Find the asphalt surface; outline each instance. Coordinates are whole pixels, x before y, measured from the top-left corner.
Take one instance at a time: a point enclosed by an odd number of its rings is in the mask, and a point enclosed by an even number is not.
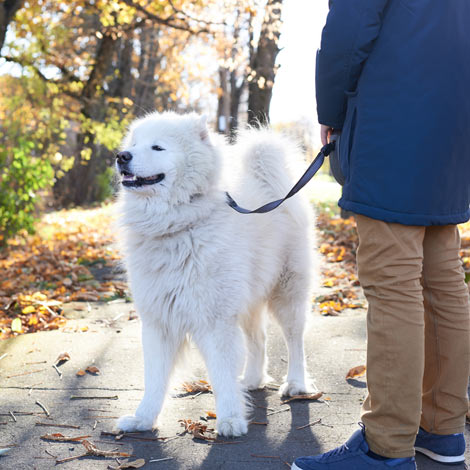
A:
[[[252,421],[247,436],[220,442],[197,440],[188,434],[180,435],[183,429],[179,420],[188,419],[213,427],[214,421],[207,418],[207,411],[215,411],[213,394],[189,395],[182,390],[181,382],[189,377],[177,378],[161,417],[158,434],[144,433],[135,438],[125,437],[119,440],[101,433],[112,432],[115,418],[134,411],[143,393],[143,364],[140,343],[139,321],[134,318],[132,303],[119,304],[93,304],[89,312],[86,304],[68,306],[69,321],[65,330],[24,335],[0,343],[0,389],[0,449],[11,447],[0,459],[0,469],[107,469],[109,465],[117,467],[118,463],[114,458],[88,456],[56,465],[56,460],[84,454],[84,447],[79,443],[62,443],[40,439],[44,434],[61,433],[66,436],[87,436],[100,450],[126,452],[133,455],[129,458],[119,458],[120,462],[145,459],[144,469],[256,470],[287,469],[296,457],[324,452],[342,444],[357,428],[360,405],[364,397],[366,384],[364,377],[347,382],[344,377],[350,368],[365,363],[365,309],[344,311],[338,317],[322,317],[312,312],[306,340],[306,349],[308,369],[318,389],[325,393],[319,401],[294,401],[283,405],[274,385],[252,393]],[[286,367],[286,351],[278,326],[272,325],[269,331],[269,372],[277,384],[281,383]],[[191,379],[206,379],[207,375],[198,353],[193,349],[190,359]],[[417,461],[419,470],[449,469],[418,455]],[[93,364],[101,374],[77,376],[76,372]],[[62,376],[53,368],[56,358],[65,351],[71,358],[57,368]],[[57,424],[80,427],[72,428],[51,426]],[[467,468],[462,464],[454,469]],[[87,399],[73,399],[74,395]]]

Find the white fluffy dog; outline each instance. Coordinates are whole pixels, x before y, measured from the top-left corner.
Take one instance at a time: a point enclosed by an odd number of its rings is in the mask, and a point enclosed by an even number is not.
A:
[[[207,129],[205,119],[194,114],[155,113],[134,122],[117,157],[117,170],[121,177],[119,204],[122,247],[134,302],[141,318],[145,376],[145,394],[134,415],[122,416],[116,425],[123,431],[152,430],[161,410],[176,357],[186,341],[192,338],[204,358],[215,395],[218,434],[236,437],[247,432],[247,408],[244,390],[257,388],[267,381],[265,310],[267,306],[281,326],[288,349],[288,374],[280,393],[290,395],[307,392],[304,362],[303,337],[307,313],[310,309],[312,275],[315,270],[312,248],[313,227],[309,207],[299,194],[271,213],[258,215],[240,215],[227,205],[225,191],[229,191],[242,204],[252,208],[285,195],[294,183],[289,161],[299,159],[295,145],[267,130],[251,131],[241,135],[236,146],[213,145]]]

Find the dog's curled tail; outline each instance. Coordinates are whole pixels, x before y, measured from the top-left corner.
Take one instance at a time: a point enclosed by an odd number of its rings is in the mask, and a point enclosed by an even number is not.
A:
[[[242,158],[244,162],[245,169],[257,180],[264,195],[273,199],[284,197],[302,174],[306,167],[306,163],[302,155],[299,145],[292,139],[274,132],[268,129],[262,129],[260,130],[250,130],[242,133],[239,140],[242,146]]]

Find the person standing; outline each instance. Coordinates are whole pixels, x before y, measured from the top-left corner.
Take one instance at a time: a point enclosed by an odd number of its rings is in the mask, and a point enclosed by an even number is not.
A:
[[[362,408],[361,426],[343,446],[321,455],[298,458],[291,467],[295,470],[416,469],[415,450],[441,463],[463,463],[465,450],[464,430],[470,365],[470,335],[469,295],[459,254],[460,240],[457,225],[470,219],[470,4],[469,0],[329,0],[330,8],[317,57],[316,86],[318,112],[323,144],[327,143],[332,130],[341,130],[339,158],[345,182],[339,206],[355,213],[359,242],[357,256],[358,276],[369,304],[367,319],[367,376],[368,394]]]

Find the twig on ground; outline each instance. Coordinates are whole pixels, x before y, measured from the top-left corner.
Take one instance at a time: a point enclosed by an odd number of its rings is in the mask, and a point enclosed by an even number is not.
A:
[[[70,395],[70,400],[77,400],[96,399],[101,399],[118,400],[118,396],[117,395],[111,396],[80,396],[72,395],[71,397]]]
[[[45,448],[45,453],[49,455],[55,459],[57,459],[57,456],[52,454],[51,452],[46,449]]]
[[[44,410],[45,413],[47,417],[50,417],[50,413],[46,407],[42,403],[37,400],[35,403]]]
[[[118,440],[123,438],[125,437],[138,440],[147,441],[157,441],[161,440],[166,441],[173,438],[163,437],[159,437],[155,436],[149,437],[143,437],[138,434],[140,433],[128,433],[114,432],[110,432],[102,431],[100,436],[110,436],[114,437]]]
[[[87,438],[92,436],[88,435],[78,436],[73,437],[69,436],[64,436],[63,434],[59,433],[56,433],[52,434],[46,434],[41,436],[40,435],[41,439],[54,441],[57,442],[81,442]]]
[[[59,377],[61,380],[63,375],[62,373],[55,364],[52,364],[52,366],[55,370],[59,376]]]
[[[28,397],[29,396],[31,395],[33,390],[36,386],[41,385],[44,383],[42,382],[40,383],[38,383],[30,386],[28,393]]]
[[[33,365],[44,364],[48,362],[46,361],[38,361],[34,362],[28,362],[22,363],[25,365]]]
[[[93,419],[117,419],[120,417],[116,416],[87,416],[89,417],[84,418],[88,420]]]
[[[300,430],[314,425],[322,423],[321,422],[321,418],[315,421],[314,421],[302,426],[296,427],[297,430]]]
[[[269,416],[283,412],[288,411],[291,409],[289,408],[285,408],[283,409],[277,410],[266,414],[266,416]]]
[[[166,461],[171,460],[174,458],[172,457],[167,457],[165,458],[155,459],[149,460],[149,463],[152,463]]]
[[[14,413],[16,415],[21,415],[25,416],[34,415],[38,413],[32,412],[26,412],[18,411],[14,411],[12,412],[4,413],[0,413],[0,416],[11,416],[10,413]]]
[[[49,423],[37,422],[36,421],[35,426],[55,427],[65,428],[76,429],[80,429],[80,426],[76,425],[61,424],[55,423]]]
[[[39,369],[41,370],[30,371],[17,374],[6,376],[6,378],[13,378],[21,376],[30,375],[36,373],[42,372],[46,370],[47,369]]]
[[[269,407],[258,405],[255,406],[258,408],[265,409],[269,411],[274,411],[274,409]]]
[[[16,421],[17,423],[17,419],[12,411],[10,411],[9,414],[15,423]]]
[[[261,458],[276,459],[280,460],[280,456],[269,456],[263,455],[251,454],[250,453],[251,457],[257,458]]]
[[[249,424],[256,425],[268,425],[268,423],[266,422],[258,422],[254,421]]]

